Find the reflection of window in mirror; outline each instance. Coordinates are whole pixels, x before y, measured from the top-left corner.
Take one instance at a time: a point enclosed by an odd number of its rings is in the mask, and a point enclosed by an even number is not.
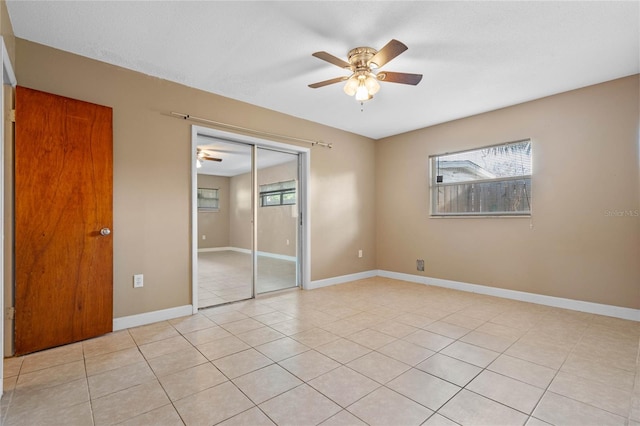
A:
[[[198,210],[203,211],[208,211],[215,212],[219,211],[219,189],[215,188],[197,188],[197,204]]]
[[[296,183],[295,179],[290,181],[280,182],[262,185],[260,185],[260,206],[263,207],[271,206],[294,205],[296,204]]]

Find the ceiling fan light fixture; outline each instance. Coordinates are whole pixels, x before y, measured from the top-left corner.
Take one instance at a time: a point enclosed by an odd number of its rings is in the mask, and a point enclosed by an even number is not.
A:
[[[369,73],[366,78],[364,82],[365,87],[366,87],[369,94],[373,96],[374,95],[380,90],[380,85],[376,77],[373,73]]]
[[[348,79],[343,89],[345,93],[349,96],[351,96],[355,95],[358,88],[359,82],[358,78],[354,76],[352,76],[352,77]]]
[[[198,169],[202,167],[202,164],[199,158],[197,159],[196,160],[196,168],[198,168]]]
[[[355,97],[356,101],[363,102],[369,100],[373,97],[368,90],[365,84],[365,80],[361,80],[356,92]]]

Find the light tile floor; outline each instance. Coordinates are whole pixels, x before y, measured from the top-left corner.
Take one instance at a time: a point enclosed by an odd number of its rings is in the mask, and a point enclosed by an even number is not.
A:
[[[1,401],[2,425],[274,425],[482,425],[640,425],[640,371],[638,365],[640,323],[380,278],[374,278],[311,291],[291,291],[202,311],[197,315],[117,332],[91,340],[4,361],[6,393]]]

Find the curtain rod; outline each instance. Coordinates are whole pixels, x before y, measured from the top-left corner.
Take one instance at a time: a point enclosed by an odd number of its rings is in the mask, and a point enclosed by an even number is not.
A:
[[[277,134],[265,132],[219,122],[203,118],[192,116],[188,114],[180,113],[172,111],[170,114],[175,117],[181,118],[185,120],[189,120],[209,124],[215,126],[244,132],[253,134],[281,139],[284,139],[311,144],[313,146],[321,146],[323,147],[332,148],[332,143],[326,143],[326,142],[300,138]]]

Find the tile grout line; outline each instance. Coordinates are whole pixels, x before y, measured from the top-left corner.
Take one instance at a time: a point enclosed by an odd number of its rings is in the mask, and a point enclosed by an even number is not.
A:
[[[439,378],[459,387],[461,388],[445,402],[436,410],[434,411],[434,415],[437,414],[442,416],[456,423],[458,423],[453,420],[439,412],[443,407],[464,390],[466,390],[480,396],[491,400],[510,409],[516,410],[514,408],[500,402],[491,399],[486,396],[478,394],[466,388],[468,385],[487,369],[489,365],[495,361],[495,359],[485,367],[479,372],[475,375],[463,386],[459,386],[456,384],[448,381],[443,378]],[[455,343],[460,341],[460,339],[467,335],[476,330],[483,325],[491,321],[492,320],[487,320],[482,324],[471,330],[467,333],[450,343],[445,346],[435,353],[440,354],[444,356],[448,356],[448,355],[440,353],[444,350]],[[510,344],[505,350],[500,353],[496,359],[503,354],[523,336],[520,336],[517,340]],[[479,346],[468,343],[469,344],[484,349],[488,349]],[[499,314],[493,317],[494,318],[502,314]],[[458,361],[465,362],[467,361],[459,360]],[[474,364],[467,363],[467,364],[474,365]],[[501,337],[500,335],[495,337]],[[461,343],[466,343],[465,341]],[[456,359],[458,358],[450,357]],[[522,412],[517,410],[515,411]],[[459,312],[461,311],[456,311]],[[447,337],[449,336],[444,336]],[[433,376],[436,377],[438,376]],[[525,414],[527,413],[522,413]]]
[[[438,411],[443,407],[457,395],[463,390],[466,390],[482,397],[486,398],[507,408],[514,410],[523,414],[527,417],[526,423],[533,417],[533,413],[537,407],[540,401],[545,394],[553,379],[550,382],[546,389],[544,389],[542,394],[534,407],[531,411],[531,413],[527,413],[519,410],[513,407],[511,407],[499,401],[493,399],[485,395],[480,394],[466,387],[472,383],[475,379],[485,371],[489,371],[493,373],[498,374],[504,377],[529,385],[531,385],[520,380],[489,370],[489,366],[495,361],[495,359],[486,366],[482,368],[480,372],[477,374],[470,380],[453,396],[438,409],[434,414],[438,414],[445,416]],[[499,325],[503,325],[503,324],[492,322],[491,320],[496,318],[506,311],[503,311],[502,313],[495,316],[491,319],[487,320],[482,324],[472,329],[467,333],[459,338],[450,343],[435,353],[440,353],[448,347],[452,345],[457,342],[466,343],[478,347],[482,349],[488,349],[471,343],[464,342],[460,340],[465,336],[474,331],[477,331],[478,328],[487,323],[490,323]],[[518,342],[539,324],[540,320],[538,320],[535,324],[530,327],[519,337],[500,353],[500,354],[497,358],[502,355],[511,356],[506,354],[509,349]],[[518,359],[538,365],[540,365],[534,362],[526,360],[517,357],[513,357]],[[557,369],[554,377],[561,370]],[[542,367],[550,368],[547,366],[541,365]],[[453,384],[457,386],[455,383],[449,382]],[[443,320],[447,317],[445,317],[440,320]],[[466,362],[466,361],[459,360],[459,361]],[[440,355],[449,356],[444,354]],[[500,335],[495,337],[501,337]],[[457,313],[461,311],[457,311]]]
[[[566,356],[560,366],[547,386],[544,392],[538,401],[532,412],[531,418],[533,416],[533,412],[539,407],[540,403],[544,397],[548,393],[552,393],[560,396],[577,402],[606,412],[617,416],[622,417],[620,415],[596,406],[595,405],[578,400],[565,395],[559,394],[550,390],[550,388],[556,378],[561,372],[562,368],[565,364],[569,358],[574,352],[579,344],[584,338],[588,329],[592,326],[592,322],[589,323],[582,332],[578,341],[574,344],[572,348]],[[545,421],[544,420],[533,417],[538,420]]]
[[[85,379],[87,388],[87,392],[89,400],[89,406],[91,415],[92,425],[95,426],[96,421],[95,420],[95,416],[93,404],[93,399],[91,395],[91,389],[89,385],[89,379],[86,361],[87,359],[84,348],[84,345],[82,345],[83,360],[85,375]]]
[[[136,345],[139,351],[147,364],[147,365],[154,375],[159,385],[162,389],[168,399],[170,404],[173,408],[183,424],[186,425],[186,421],[182,416],[180,412],[175,405],[175,403],[169,395],[167,391],[160,378],[152,367],[149,363],[149,360],[140,349],[140,348],[136,341]],[[177,328],[171,324],[168,320],[167,323],[173,327],[179,334],[181,336],[190,344],[191,344]],[[145,413],[144,412],[138,416],[146,414],[154,410],[153,409]],[[154,343],[153,341],[149,343]],[[198,349],[194,347],[196,350]]]
[[[262,412],[267,418],[275,423],[268,415],[268,414],[263,411],[248,395],[233,382],[233,379],[229,378],[224,372],[217,368],[213,362],[215,360],[209,360],[204,353],[201,352],[193,343],[188,340],[182,332],[176,329],[184,339],[206,359],[208,364],[210,364],[224,376],[230,384],[231,384],[249,400],[253,405],[253,406],[247,409],[233,415],[214,424],[218,424],[233,418],[254,408],[256,408]],[[244,374],[240,376],[236,377],[236,379],[243,376],[268,367],[272,365],[278,365],[277,362],[269,358],[272,363],[268,365]],[[185,420],[184,420],[175,406],[174,401],[173,402],[170,397],[169,399],[180,417],[182,421],[186,424]],[[272,399],[288,391],[288,390],[276,395],[268,399]],[[206,389],[210,389],[221,385],[225,383],[224,382]],[[215,326],[221,326],[218,324],[209,318]],[[262,353],[256,350],[254,346],[250,346],[250,348],[255,350],[259,353]],[[181,399],[188,398],[194,395],[188,395]],[[244,351],[240,351],[233,354],[227,355],[230,356]],[[231,333],[232,336],[237,337],[237,334]],[[300,384],[304,384],[305,382],[301,380],[303,382]],[[252,318],[249,315],[248,318]],[[266,357],[263,353],[262,355]],[[161,385],[162,387],[162,383],[160,381]],[[220,357],[223,358],[225,357]],[[163,388],[164,390],[164,385]],[[165,392],[166,394],[166,389]]]

